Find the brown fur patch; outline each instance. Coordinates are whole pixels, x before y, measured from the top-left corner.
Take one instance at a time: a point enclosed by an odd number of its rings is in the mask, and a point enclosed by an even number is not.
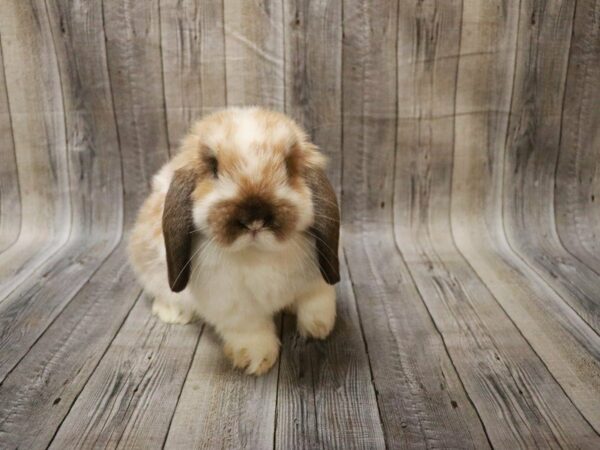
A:
[[[211,209],[208,218],[208,222],[215,234],[215,239],[223,245],[230,245],[243,234],[248,232],[245,225],[255,220],[263,220],[265,224],[265,229],[273,233],[280,242],[287,239],[294,229],[298,219],[296,208],[287,201],[275,198],[267,193],[251,193],[238,200],[225,200],[218,203]]]
[[[191,234],[193,227],[191,195],[197,185],[197,172],[187,169],[180,169],[175,172],[165,199],[162,221],[162,226],[165,244],[167,262],[169,285],[174,292],[179,292],[186,287],[190,273],[190,266],[189,261],[191,254]]]
[[[208,179],[204,179],[199,181],[195,187],[194,191],[192,193],[192,201],[200,201],[213,190],[214,184],[213,180]]]

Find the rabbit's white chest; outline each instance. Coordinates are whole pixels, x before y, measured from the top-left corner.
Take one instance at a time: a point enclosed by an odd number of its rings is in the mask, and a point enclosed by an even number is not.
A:
[[[199,261],[195,263],[189,287],[196,302],[199,314],[210,322],[219,323],[229,316],[233,318],[242,315],[250,317],[255,313],[274,313],[291,304],[299,293],[312,281],[320,275],[315,259],[314,244],[305,238],[297,238],[300,240],[292,244],[283,252],[238,254],[234,253],[222,253],[209,258],[208,262]]]

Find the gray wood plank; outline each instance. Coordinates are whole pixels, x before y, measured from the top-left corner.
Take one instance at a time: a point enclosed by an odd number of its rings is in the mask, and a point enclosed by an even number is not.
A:
[[[283,2],[279,0],[264,0],[259,2],[240,0],[229,0],[224,2],[224,16],[226,59],[226,83],[227,101],[229,106],[259,105],[281,111],[284,111],[284,61]]]
[[[0,255],[0,301],[17,286],[30,278],[31,272],[65,244],[69,236],[71,207],[69,196],[69,183],[64,116],[64,109],[56,50],[47,14],[43,2],[3,2],[0,6],[0,28],[2,32],[2,50],[4,61],[4,73],[11,115],[13,138],[21,195],[21,230],[17,241]]]
[[[107,448],[162,448],[183,383],[186,377],[201,329],[198,324],[185,326],[165,324],[151,314],[151,299],[141,296],[61,425],[50,447],[55,449],[100,447]]]
[[[0,159],[2,163],[0,170],[0,253],[7,249],[18,239],[21,223],[21,202],[13,133],[11,121],[10,106],[8,102],[7,84],[5,77],[4,59],[2,54],[1,33],[0,35]]]
[[[166,448],[272,448],[274,434],[277,391],[277,366],[268,375],[258,378],[252,378],[232,369],[222,353],[221,344],[211,331],[205,331],[201,338],[188,376],[175,412],[166,443]],[[258,3],[237,0],[224,2],[226,65],[225,79],[227,103],[231,105],[247,105],[258,104],[283,111],[284,97],[282,3],[274,1]]]
[[[451,235],[449,221],[453,147],[454,140],[461,137],[454,134],[454,96],[450,95],[456,85],[460,39],[461,9],[459,3],[439,2],[402,4],[400,31],[402,36],[398,59],[406,63],[398,65],[399,113],[398,138],[394,204],[396,239],[418,288],[469,396],[484,424],[493,447],[567,447],[572,444],[588,447],[593,446],[598,436],[581,415],[476,274],[456,249]]]
[[[341,112],[342,96],[341,88],[342,84],[342,1],[330,0],[307,2],[295,0],[284,0],[285,57],[285,111],[304,127],[313,141],[329,159],[328,174],[339,198],[341,191],[341,166],[342,150],[341,146],[342,130]]]
[[[596,332],[600,332],[600,276],[567,252],[563,247],[557,234],[554,219],[554,191],[556,164],[559,149],[561,113],[568,59],[574,3],[543,2],[527,1],[521,3],[521,16],[517,46],[517,60],[506,143],[504,203],[505,227],[509,243],[516,253],[538,272],[559,294]],[[555,93],[551,96],[543,94],[550,91]]]
[[[435,327],[409,274],[394,245],[392,233],[364,225],[364,229],[346,236],[345,247],[356,299],[373,373],[373,377],[387,445],[390,448],[424,448],[437,445],[458,448],[489,448],[487,438],[476,411],[465,392],[464,388],[448,355],[442,339]]]
[[[342,281],[338,289],[337,315],[335,329],[326,341],[306,340],[297,335],[295,318],[286,315],[283,325],[282,352],[280,365],[275,446],[280,449],[301,448],[361,448],[368,449],[385,448],[375,391],[372,384],[369,360],[366,353],[347,267],[342,259]]]
[[[305,341],[297,334],[295,320],[290,315],[285,317],[282,336],[282,351],[279,378],[275,447],[281,448],[383,448],[384,441],[367,357],[356,313],[346,269],[346,277],[338,292],[338,311],[335,331],[325,342]],[[341,159],[341,41],[342,26],[340,2],[307,2],[285,1],[284,8],[286,79],[286,111],[304,126],[313,140],[330,159],[329,176],[340,195]]]
[[[597,106],[600,101],[600,32],[598,25],[600,13],[600,2],[587,0],[577,2],[575,13],[564,97],[560,138],[560,149],[556,168],[555,207],[557,230],[561,241],[570,253],[595,270],[597,274],[600,270],[600,247],[598,241],[598,224],[600,220],[600,181],[598,166],[600,159],[599,130],[600,110]]]
[[[62,421],[97,365],[140,293],[140,289],[135,282],[133,274],[126,262],[125,245],[121,244],[40,338],[19,364],[4,380],[0,386],[0,448],[46,448]]]
[[[367,5],[357,1],[345,1],[344,6],[343,100],[344,108],[343,138],[344,151],[342,209],[346,226],[344,245],[370,359],[387,445],[391,448],[442,446],[464,448],[487,448],[488,444],[483,427],[465,392],[439,335],[394,244],[391,207],[393,195],[397,105],[397,49],[399,45],[398,2],[381,1]]]
[[[0,304],[0,350],[4,355],[0,364],[0,381],[10,371],[116,246],[120,238],[123,210],[121,169],[119,147],[113,114],[110,87],[106,65],[102,21],[101,5],[84,9],[67,6],[61,3],[49,3],[45,9],[51,36],[62,35],[65,39],[58,39],[55,48],[62,86],[62,100],[68,112],[65,123],[71,191],[65,193],[70,199],[72,217],[68,219],[70,230],[66,244],[30,273],[30,278],[16,287]]]
[[[199,2],[195,0],[161,0],[160,5],[162,58],[163,70],[165,103],[168,125],[169,145],[173,152],[193,121],[203,115],[226,106],[225,75],[225,42],[223,20],[223,0],[214,0]]]
[[[454,155],[451,209],[451,227],[458,249],[477,273],[564,390],[595,429],[599,423],[598,408],[598,336],[562,300],[541,278],[514,253],[507,241],[503,224],[502,190],[504,171],[504,153],[515,64],[518,59],[516,51],[518,12],[517,2],[509,4],[507,9],[501,10],[490,4],[463,3],[463,31],[461,35],[461,55],[470,54],[460,58],[457,84]],[[480,86],[479,90],[473,90],[474,85]]]
[[[141,2],[132,0],[104,0],[103,5],[103,20],[106,37],[106,52],[114,106],[124,168],[130,170],[124,181],[124,191],[126,195],[125,225],[132,224],[139,206],[149,190],[152,176],[168,158],[168,144],[163,92],[162,63],[160,47],[160,36],[158,0]]]
[[[203,449],[224,448],[254,448],[267,449],[273,446],[277,376],[277,368],[260,377],[251,377],[235,369],[222,353],[222,344],[210,328],[206,327],[202,335],[180,397],[164,448],[199,448]]]

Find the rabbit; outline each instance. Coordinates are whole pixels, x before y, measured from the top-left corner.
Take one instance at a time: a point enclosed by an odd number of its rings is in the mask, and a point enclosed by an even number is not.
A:
[[[179,151],[152,179],[152,192],[142,205],[131,233],[128,248],[131,263],[144,289],[154,297],[152,312],[164,322],[185,324],[199,318],[212,325],[222,339],[224,353],[236,367],[250,374],[259,375],[268,372],[278,358],[280,345],[273,315],[284,309],[296,314],[298,331],[302,336],[323,339],[333,330],[336,313],[336,295],[334,286],[340,279],[338,252],[340,216],[335,193],[324,172],[326,159],[308,139],[306,133],[291,119],[284,114],[255,107],[226,109],[212,114],[195,123],[181,144]]]

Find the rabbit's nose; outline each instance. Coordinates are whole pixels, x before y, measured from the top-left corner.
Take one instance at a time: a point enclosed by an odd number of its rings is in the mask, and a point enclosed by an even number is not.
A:
[[[254,220],[247,224],[246,225],[247,228],[252,231],[257,231],[261,229],[264,225],[264,220],[260,219],[256,219],[258,220]]]

